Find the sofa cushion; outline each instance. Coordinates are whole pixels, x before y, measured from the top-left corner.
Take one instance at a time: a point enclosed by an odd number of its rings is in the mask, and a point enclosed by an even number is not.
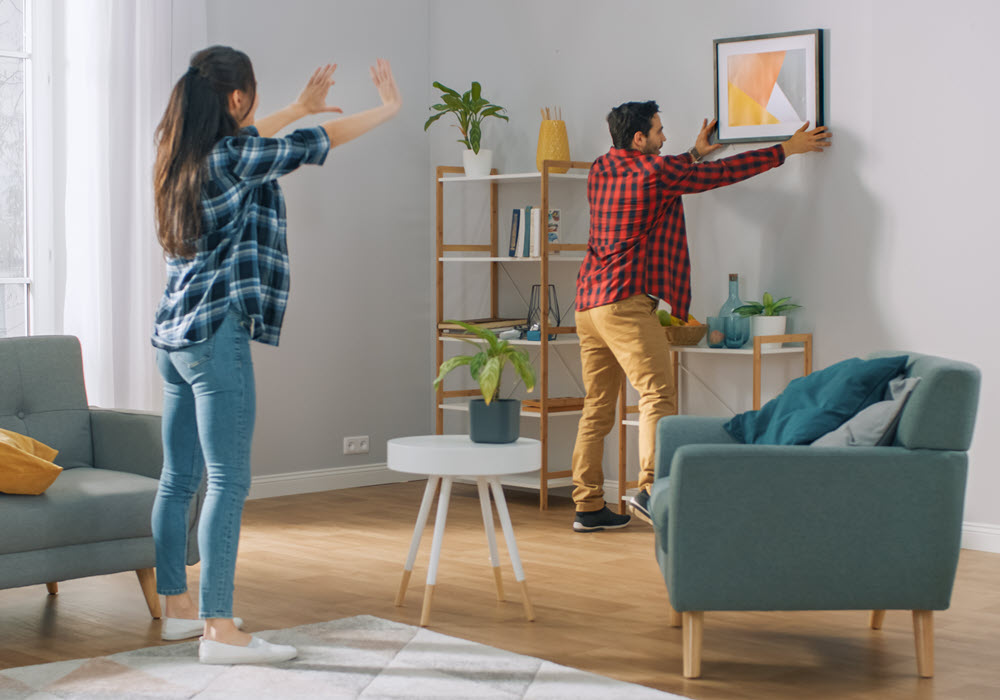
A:
[[[808,444],[839,426],[862,409],[882,399],[890,380],[904,371],[908,357],[902,356],[866,360],[851,358],[790,382],[783,393],[769,402],[760,411],[749,411],[736,416],[725,425],[725,429],[736,439],[746,443],[781,445]]]
[[[8,338],[0,342],[0,427],[31,437],[60,451],[55,463],[65,468],[94,465],[89,412],[84,385],[82,357],[79,341],[73,336],[33,336],[24,338]]]
[[[58,451],[29,437],[10,431],[0,429],[0,492],[8,494],[40,495],[55,481],[63,469],[52,463]]]
[[[893,442],[900,413],[907,399],[917,384],[921,381],[921,377],[911,377],[899,376],[891,380],[883,400],[875,403],[862,410],[837,428],[814,441],[811,445],[819,447],[849,447],[889,445]]]
[[[150,515],[158,484],[157,480],[129,473],[91,468],[65,470],[46,492],[39,496],[0,495],[0,554],[30,551],[52,547],[119,539],[151,536]]]

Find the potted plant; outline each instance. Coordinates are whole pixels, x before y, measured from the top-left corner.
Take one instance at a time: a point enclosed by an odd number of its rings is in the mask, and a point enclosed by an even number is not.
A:
[[[535,373],[527,355],[524,351],[511,345],[507,340],[500,340],[491,330],[461,321],[450,320],[448,324],[456,324],[483,340],[485,345],[463,336],[462,340],[475,346],[480,350],[476,354],[455,356],[442,363],[434,383],[436,389],[448,373],[458,367],[468,365],[472,378],[478,382],[483,398],[470,399],[470,437],[474,442],[495,443],[515,442],[518,438],[520,422],[520,401],[516,399],[502,399],[498,396],[502,372],[506,363],[511,362],[529,392],[534,389]]]
[[[489,175],[492,167],[492,150],[481,148],[481,123],[487,116],[510,121],[503,113],[505,108],[491,103],[481,96],[481,84],[473,81],[469,90],[462,94],[435,81],[432,86],[441,91],[441,102],[429,108],[438,112],[425,121],[424,130],[440,118],[448,114],[454,114],[462,138],[457,141],[464,144],[467,150],[463,154],[463,164],[467,177],[481,177]]]
[[[797,304],[789,303],[790,297],[775,299],[769,292],[765,292],[761,302],[749,302],[733,310],[738,315],[751,318],[751,336],[781,335],[785,333],[787,320],[785,313],[802,307]],[[761,349],[773,349],[781,347],[781,343],[765,343]]]

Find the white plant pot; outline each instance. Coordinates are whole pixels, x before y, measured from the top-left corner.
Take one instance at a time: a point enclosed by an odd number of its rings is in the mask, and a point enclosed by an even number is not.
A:
[[[484,177],[489,176],[492,166],[492,158],[493,154],[492,150],[481,148],[478,154],[474,153],[470,148],[463,152],[463,165],[466,177]]]
[[[756,315],[751,317],[751,332],[753,337],[773,335],[780,335],[785,334],[787,318],[786,316],[766,316]],[[783,343],[762,343],[762,350],[771,350],[781,348]]]

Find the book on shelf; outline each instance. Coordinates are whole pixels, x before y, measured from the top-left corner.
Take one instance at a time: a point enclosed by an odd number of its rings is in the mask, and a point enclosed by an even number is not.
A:
[[[530,257],[530,246],[532,233],[533,213],[533,207],[529,206],[526,206],[524,212],[525,225],[524,228],[524,235],[520,244],[520,253],[519,257]]]
[[[538,208],[533,208],[531,212],[531,225],[530,248],[529,252],[531,257],[538,257],[540,253],[541,219],[541,210]]]
[[[548,211],[548,221],[547,225],[548,245],[559,244],[559,234],[561,215],[561,210],[558,208],[550,208]]]
[[[547,400],[547,410],[550,412],[564,412],[583,409],[584,400],[583,397],[549,397]],[[541,401],[536,399],[526,399],[522,401],[522,410],[526,412],[540,412],[541,408]]]
[[[511,318],[507,319],[489,318],[480,318],[478,319],[461,319],[466,323],[478,326],[492,330],[510,328],[521,325],[525,325],[528,321],[524,318]],[[438,324],[438,330],[445,332],[452,332],[467,333],[468,331],[461,326],[454,323],[443,322]]]
[[[508,253],[510,257],[515,257],[517,251],[518,235],[521,218],[521,214],[522,210],[516,208],[512,210],[510,237]]]

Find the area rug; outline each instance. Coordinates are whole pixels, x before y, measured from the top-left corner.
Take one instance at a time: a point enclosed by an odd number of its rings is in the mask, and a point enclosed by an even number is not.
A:
[[[104,699],[147,698],[217,700],[236,698],[382,699],[437,698],[544,700],[588,698],[642,700],[663,700],[681,697],[423,629],[370,616],[357,616],[340,620],[254,634],[272,642],[297,646],[299,657],[275,666],[211,666],[198,664],[196,641],[147,648],[100,657],[13,668],[0,672],[0,698],[5,700]]]

